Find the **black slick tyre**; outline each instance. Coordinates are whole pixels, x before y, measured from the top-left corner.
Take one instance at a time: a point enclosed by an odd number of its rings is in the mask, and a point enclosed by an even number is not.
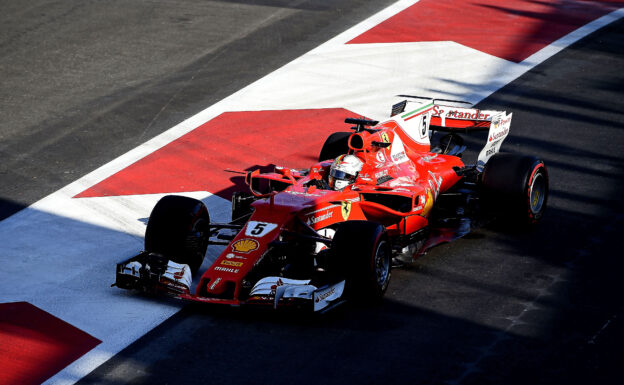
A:
[[[349,149],[348,145],[349,137],[353,134],[350,132],[337,132],[330,135],[326,140],[321,150],[319,157],[319,162],[327,160],[334,159],[340,155],[348,153]]]
[[[346,281],[345,293],[349,298],[358,302],[376,302],[380,300],[388,288],[391,276],[391,264],[392,256],[390,242],[384,227],[380,224],[366,221],[347,221],[339,224],[332,242],[331,252],[334,266]]]
[[[537,223],[543,216],[547,205],[549,180],[547,169],[543,161],[535,157],[504,153],[498,153],[489,160],[484,169],[482,176],[482,183],[484,190],[484,199],[499,216],[503,223],[512,227],[525,227]]]
[[[155,206],[150,215],[145,234],[145,250],[151,252],[160,254],[177,263],[188,264],[191,268],[192,272],[196,274],[202,263],[208,246],[210,217],[207,208],[201,201],[183,196],[168,195],[162,198]]]

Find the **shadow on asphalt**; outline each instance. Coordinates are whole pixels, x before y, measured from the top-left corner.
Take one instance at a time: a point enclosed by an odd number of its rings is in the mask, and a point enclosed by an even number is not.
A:
[[[0,198],[0,221],[11,216],[12,215],[18,212],[27,206],[23,204],[9,199]]]

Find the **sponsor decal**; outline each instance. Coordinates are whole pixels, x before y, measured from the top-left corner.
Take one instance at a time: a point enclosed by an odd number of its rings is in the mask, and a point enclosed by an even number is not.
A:
[[[223,260],[222,262],[221,260],[221,265],[225,265],[230,266],[239,267],[243,265],[243,262],[239,262],[227,260]]]
[[[183,266],[181,270],[173,273],[173,275],[174,279],[179,280],[183,278],[185,274],[185,272],[186,266]]]
[[[249,221],[246,228],[245,235],[248,236],[260,238],[268,234],[272,231],[277,228],[277,224],[271,223],[262,222],[254,221]]]
[[[505,115],[502,113],[493,117],[488,136],[488,141],[478,156],[478,161],[482,163],[486,163],[490,157],[498,152],[502,143],[509,134],[512,114]]]
[[[446,110],[436,104],[433,108],[432,115],[437,116],[445,115],[450,118],[469,120],[488,120],[491,115],[483,113],[480,109],[456,109]]]
[[[274,295],[275,295],[275,290],[278,288],[276,287],[283,286],[284,284],[284,282],[280,279],[282,278],[278,278],[278,279],[275,284],[271,286],[271,294]]]
[[[387,133],[386,132],[382,132],[381,135],[382,142],[386,143],[390,143],[390,141]]]
[[[381,150],[377,152],[376,156],[376,160],[381,163],[385,163],[386,160],[382,150]]]
[[[511,114],[506,116],[508,117],[506,118],[501,118],[495,122],[495,128],[498,128],[499,125],[506,125],[510,122],[511,118]]]
[[[398,135],[395,135],[395,138],[393,144],[391,148],[391,155],[392,161],[398,164],[402,163],[407,161],[408,159],[406,155],[404,146],[402,141]]]
[[[231,273],[238,273],[239,271],[239,269],[237,269],[226,267],[217,266],[213,268],[215,269],[213,270],[217,271],[221,271]]]
[[[256,240],[245,238],[246,239],[241,239],[232,244],[232,250],[238,252],[243,253],[245,254],[258,249],[259,245],[259,244]]]
[[[345,280],[330,287],[318,290],[313,293],[313,297],[314,311],[318,311],[323,309],[330,305],[334,301],[338,300],[343,294],[345,285]]]
[[[183,286],[184,288],[188,290],[192,282],[191,273],[186,264],[179,264],[172,261],[168,261],[167,266],[165,271],[161,277],[160,282],[166,285],[173,287]]]
[[[322,221],[325,220],[329,219],[333,217],[333,211],[327,211],[319,216],[313,217],[315,216],[308,218],[307,225],[312,225]]]
[[[246,260],[247,258],[243,256],[234,254],[232,253],[228,253],[225,257],[228,259],[235,259]]]
[[[275,296],[274,303],[274,308],[277,308],[279,300],[284,296],[286,290],[285,283],[279,278],[276,282],[276,284],[271,286],[271,290],[270,295],[274,295]]]
[[[442,177],[440,176],[435,177],[437,176],[433,173],[434,172],[428,171],[429,175],[430,175],[431,179],[429,179],[429,184],[435,195],[433,196],[437,197],[439,195],[442,182]]]
[[[491,126],[495,129],[497,129],[500,123],[501,118],[499,117],[501,116],[497,116],[493,118]]]
[[[536,207],[539,201],[540,195],[540,193],[537,189],[535,192],[535,195],[532,202],[532,206],[535,207]]]
[[[495,147],[496,141],[495,144],[488,149],[486,151],[486,157],[489,157],[493,155],[497,152],[496,149],[496,145]]]
[[[349,201],[343,201],[341,204],[341,208],[342,216],[344,220],[348,220],[351,210],[351,202]]]
[[[509,129],[507,128],[504,129],[504,130],[493,134],[489,139],[490,143],[493,140],[495,140],[505,136],[509,133]]]
[[[384,176],[388,175],[388,171],[389,170],[385,169],[380,171],[376,173],[375,174],[375,178],[378,179]]]
[[[222,279],[223,278],[219,277],[210,285],[209,289],[212,290],[216,289],[215,288]]]
[[[392,160],[396,163],[400,163],[406,160],[407,157],[404,151],[402,151],[398,153],[392,155]]]
[[[334,294],[336,290],[335,291],[335,287],[332,287],[332,288],[324,293],[320,294],[316,297],[315,302],[317,303],[328,298],[330,296]]]
[[[479,110],[477,109],[478,110],[474,110],[474,112],[468,111],[465,112],[456,110],[449,111],[447,115],[449,117],[460,119],[465,119],[476,120],[483,119],[489,115],[487,115],[481,114]]]

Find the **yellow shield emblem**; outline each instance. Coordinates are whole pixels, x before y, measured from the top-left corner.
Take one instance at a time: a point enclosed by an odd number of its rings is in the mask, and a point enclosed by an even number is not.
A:
[[[242,239],[232,244],[232,250],[237,252],[244,253],[248,253],[257,249],[258,249],[259,245],[257,241],[250,239]]]
[[[382,132],[381,134],[381,138],[384,143],[390,143],[390,141],[387,133],[386,132]]]
[[[351,202],[347,201],[343,201],[342,203],[341,201],[341,209],[342,215],[344,220],[348,220],[351,210]]]
[[[433,200],[434,202],[433,196],[430,189],[429,191],[428,189],[426,201],[422,212],[420,215],[424,217],[428,216],[429,213],[433,205]]]

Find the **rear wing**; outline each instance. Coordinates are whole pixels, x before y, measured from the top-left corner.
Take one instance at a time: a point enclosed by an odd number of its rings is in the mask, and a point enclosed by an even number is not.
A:
[[[491,156],[498,152],[502,143],[507,136],[509,132],[512,117],[512,113],[507,114],[507,111],[485,110],[460,107],[439,103],[436,99],[417,98],[426,100],[419,102],[405,100],[392,106],[391,116],[399,115],[404,118],[411,113],[402,114],[406,111],[412,110],[417,111],[426,106],[429,117],[428,122],[423,123],[424,132],[438,131],[452,133],[467,133],[481,131],[488,131],[488,139],[478,158],[478,164],[485,164]]]
[[[495,117],[505,113],[504,111],[484,110],[469,108],[463,108],[438,104],[434,104],[432,111],[430,126],[432,130],[448,132],[488,131],[491,123]]]

